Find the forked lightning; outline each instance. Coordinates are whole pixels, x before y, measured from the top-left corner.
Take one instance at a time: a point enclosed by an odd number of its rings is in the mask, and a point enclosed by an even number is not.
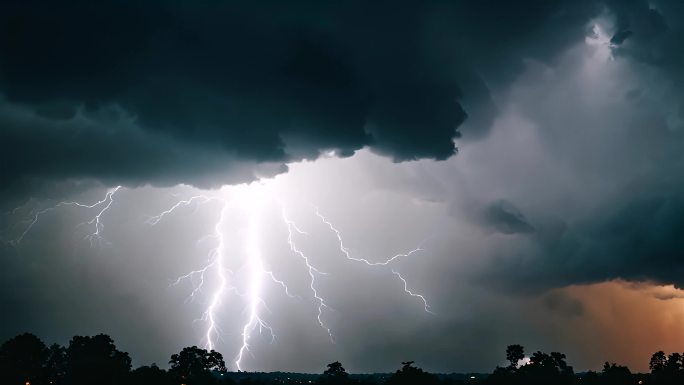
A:
[[[292,255],[299,258],[305,264],[311,298],[316,304],[316,321],[334,343],[334,332],[325,320],[333,309],[318,288],[318,278],[328,275],[316,267],[308,256],[298,247],[296,238],[306,237],[310,234],[302,230],[287,216],[284,206],[267,194],[262,185],[255,183],[251,185],[234,186],[211,195],[197,195],[179,200],[167,209],[147,219],[146,223],[154,227],[168,217],[191,205],[196,206],[214,202],[219,203],[221,207],[212,232],[201,239],[215,239],[215,244],[209,251],[203,266],[178,277],[171,284],[176,285],[188,280],[193,286],[187,301],[191,301],[206,292],[208,296],[205,309],[200,319],[206,326],[203,334],[205,348],[215,350],[222,334],[220,311],[229,305],[229,294],[234,293],[245,302],[246,319],[240,330],[241,344],[237,349],[234,363],[237,370],[242,370],[245,358],[250,351],[250,341],[256,333],[266,332],[272,342],[276,341],[276,333],[263,317],[263,310],[268,310],[267,301],[262,297],[264,281],[269,281],[280,287],[289,298],[300,299],[277,274],[264,266],[260,239],[261,223],[265,205],[270,202],[278,202],[281,207],[281,219],[287,232],[287,242]],[[33,215],[28,225],[14,243],[19,244],[44,214],[62,207],[70,207],[86,209],[97,209],[96,214],[84,224],[93,226],[93,231],[85,237],[91,242],[104,242],[102,232],[104,228],[102,217],[113,206],[115,194],[122,188],[118,186],[107,191],[103,199],[92,204],[69,201],[60,202],[55,205],[37,212]],[[354,256],[344,243],[341,232],[315,207],[313,213],[337,238],[339,251],[348,260],[361,263],[374,268],[386,268],[402,282],[403,290],[407,295],[420,299],[426,312],[433,314],[425,297],[410,290],[404,277],[395,269],[388,266],[398,259],[410,256],[423,250],[419,247],[406,253],[394,255],[390,258],[377,262]],[[240,255],[227,255],[228,244],[225,228],[234,212],[243,212],[247,218],[243,238],[239,243],[244,248]],[[237,285],[237,278],[247,279],[242,292]],[[228,267],[238,265],[237,273],[244,274],[239,277]]]

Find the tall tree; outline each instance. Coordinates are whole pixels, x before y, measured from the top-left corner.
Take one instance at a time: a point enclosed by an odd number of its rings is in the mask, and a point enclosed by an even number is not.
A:
[[[44,368],[45,377],[49,384],[59,385],[63,383],[66,376],[66,373],[68,361],[67,349],[57,344],[53,344],[48,349],[48,353]]]
[[[565,355],[561,353],[555,352],[548,354],[538,351],[531,355],[529,364],[522,367],[516,372],[524,384],[544,384],[551,383],[560,385],[573,383],[574,379],[574,372],[572,367],[565,362]]]
[[[348,374],[345,369],[340,362],[336,361],[335,362],[328,364],[327,368],[319,378],[318,383],[323,384],[336,385],[340,385],[349,383],[349,378]]]
[[[129,376],[128,385],[163,385],[169,383],[166,371],[162,370],[157,365],[153,364],[150,366],[142,366],[137,368],[131,372]]]
[[[425,385],[434,385],[440,383],[437,377],[429,373],[424,371],[420,368],[413,366],[414,361],[401,362],[403,366],[401,370],[397,370],[388,380],[386,384],[389,385],[412,385],[416,384]]]
[[[601,379],[603,384],[608,385],[619,385],[632,383],[636,383],[636,381],[633,381],[632,374],[628,367],[626,366],[617,365],[616,363],[605,362],[603,368],[601,375]]]
[[[211,371],[215,370],[221,372],[226,372],[225,363],[221,354],[213,350],[209,351],[199,348],[195,346],[183,348],[180,353],[172,355],[169,363],[171,367],[169,371],[172,376],[182,380],[187,380],[187,383],[196,382],[202,383],[210,381],[211,377]]]
[[[131,368],[131,360],[128,354],[117,350],[113,340],[107,335],[102,334],[91,337],[87,336],[76,336],[72,338],[67,349],[67,376],[69,384],[74,385],[105,384],[123,384]]]
[[[662,351],[658,351],[652,355],[649,364],[649,368],[653,374],[654,373],[659,371],[664,370],[664,369],[667,363],[667,359],[666,354]]]
[[[509,345],[506,350],[506,358],[509,362],[509,369],[516,369],[519,361],[523,360],[525,356],[523,346],[516,344],[512,345]]]
[[[42,375],[44,365],[48,356],[48,350],[43,342],[35,335],[28,333],[24,333],[7,341],[0,346],[0,382],[4,384],[21,384],[37,382]]]
[[[679,353],[675,352],[675,353],[670,354],[667,359],[667,364],[666,362],[665,368],[668,372],[675,373],[677,373],[683,369],[683,359],[684,357]]]

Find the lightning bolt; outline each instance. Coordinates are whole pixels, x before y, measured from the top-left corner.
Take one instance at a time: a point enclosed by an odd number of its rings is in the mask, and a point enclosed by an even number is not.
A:
[[[212,238],[217,239],[217,244],[208,252],[207,263],[204,267],[189,272],[176,278],[170,286],[175,286],[186,280],[191,281],[193,288],[186,302],[191,300],[204,289],[206,275],[211,271],[216,277],[218,284],[211,294],[208,306],[200,319],[208,324],[204,334],[205,348],[209,350],[215,350],[215,338],[221,336],[217,320],[217,312],[221,305],[226,292],[236,289],[229,285],[227,274],[231,272],[225,265],[225,259],[223,253],[225,246],[225,238],[221,228],[226,219],[229,208],[228,202],[218,197],[203,195],[197,195],[177,202],[169,208],[156,215],[149,217],[145,222],[152,226],[156,225],[166,217],[185,207],[194,203],[203,204],[213,201],[218,201],[222,203],[219,217],[213,227],[213,233],[209,234],[201,239]],[[195,285],[195,277],[199,277],[199,283]]]
[[[208,322],[208,326],[205,334],[206,342],[206,348],[209,350],[215,350],[214,336],[219,334],[216,317],[216,313],[223,300],[228,282],[226,275],[225,263],[222,252],[225,246],[223,234],[221,231],[221,226],[224,222],[228,211],[228,205],[224,204],[217,222],[214,227],[214,232],[218,240],[218,244],[215,249],[211,252],[212,258],[211,265],[215,265],[216,274],[219,282],[218,286],[213,293],[209,305],[204,313],[204,317]]]
[[[258,235],[260,211],[260,202],[251,201],[251,205],[249,227],[246,243],[247,268],[250,279],[248,298],[249,305],[248,309],[249,313],[248,321],[244,325],[242,331],[242,344],[235,361],[236,368],[241,371],[244,354],[250,350],[249,340],[253,332],[258,328],[260,333],[265,329],[270,333],[272,343],[275,339],[275,335],[272,328],[260,317],[260,306],[263,302],[261,295],[263,276],[269,273],[264,269],[259,242]]]
[[[334,342],[334,336],[330,327],[328,327],[322,319],[324,309],[328,309],[332,310],[325,301],[319,294],[315,286],[315,279],[316,275],[327,275],[314,267],[310,262],[307,256],[297,248],[293,238],[293,230],[302,235],[308,235],[307,233],[299,229],[294,222],[290,221],[283,208],[282,213],[282,217],[288,229],[288,236],[287,240],[292,252],[299,256],[305,263],[310,278],[309,285],[311,291],[318,304],[317,309],[317,320],[321,328],[323,328],[329,335],[331,342]]]
[[[155,225],[161,221],[165,216],[170,214],[182,206],[188,206],[193,203],[197,202],[197,204],[203,204],[218,198],[214,197],[210,197],[205,195],[197,195],[184,200],[179,201],[170,208],[164,211],[157,215],[151,217],[145,222],[151,225]]]
[[[146,221],[146,223],[153,226],[157,224],[167,216],[172,214],[183,207],[188,206],[194,203],[203,204],[213,201],[219,201],[223,203],[219,218],[214,225],[214,232],[203,237],[200,241],[209,238],[218,239],[217,245],[209,250],[207,258],[208,262],[204,267],[189,272],[176,278],[170,285],[175,286],[186,280],[190,281],[193,287],[192,291],[186,300],[188,302],[194,300],[196,295],[202,291],[205,283],[205,276],[210,269],[215,268],[219,280],[225,281],[225,272],[233,273],[222,265],[222,259],[221,252],[223,245],[223,235],[220,229],[221,224],[223,223],[227,208],[227,203],[220,198],[203,195],[197,195],[184,200],[180,200],[168,209],[154,216],[149,217]],[[202,316],[201,320],[210,320],[213,316],[212,311],[212,306],[209,306]],[[207,332],[210,336],[215,330],[215,324],[210,324],[209,330]],[[213,347],[213,343],[211,338],[207,338],[207,343],[205,347]],[[195,277],[199,277],[199,283],[195,285]]]
[[[216,201],[222,206],[210,232],[197,241],[211,240],[215,243],[208,252],[204,263],[199,267],[175,278],[169,286],[175,286],[187,281],[193,286],[185,301],[193,301],[201,294],[207,293],[205,305],[198,322],[202,322],[204,347],[209,350],[216,350],[217,342],[222,339],[221,320],[222,310],[229,305],[229,294],[236,294],[244,307],[245,318],[240,327],[241,344],[236,349],[234,364],[238,370],[242,370],[247,354],[254,356],[250,350],[256,333],[270,336],[271,344],[277,340],[275,332],[262,315],[264,310],[270,312],[267,303],[262,296],[264,285],[269,281],[282,289],[287,297],[301,300],[300,296],[293,293],[285,282],[277,277],[277,273],[266,268],[260,245],[261,221],[265,204],[271,197],[262,185],[257,183],[250,185],[233,186],[214,194],[201,194],[178,199],[173,205],[155,215],[149,217],[144,221],[151,227],[189,207],[197,207]],[[328,335],[332,343],[336,342],[333,331],[326,321],[328,313],[334,311],[318,287],[320,277],[328,275],[316,267],[308,256],[297,246],[297,238],[310,236],[287,217],[285,205],[278,201],[284,226],[287,231],[287,242],[291,253],[304,263],[308,277],[308,287],[311,299],[315,304],[315,315],[317,323]],[[83,239],[90,239],[91,245],[96,241],[102,243],[103,217],[113,204],[115,195],[123,187],[117,186],[108,190],[102,199],[91,204],[72,201],[65,201],[36,212],[15,242],[19,244],[44,215],[63,207],[97,210],[91,219],[79,225],[92,226],[92,231]],[[355,256],[345,245],[341,232],[315,207],[315,214],[337,238],[337,246],[346,259],[376,268],[386,268],[402,283],[404,294],[422,300],[425,312],[434,314],[424,296],[409,289],[406,279],[391,265],[398,259],[410,256],[424,250],[419,247],[408,252],[395,255],[380,261],[373,261]],[[238,244],[243,249],[234,256],[227,255],[229,237],[225,233],[225,227],[243,219],[231,215],[234,209],[245,213],[244,233]],[[245,276],[246,283],[234,279]],[[235,272],[228,267],[236,267]]]
[[[323,223],[335,234],[338,241],[339,249],[348,260],[350,260],[363,263],[369,266],[386,266],[401,257],[406,257],[423,250],[421,246],[406,253],[395,255],[385,261],[379,262],[372,262],[366,259],[352,256],[349,249],[345,247],[341,233],[326,217],[322,215],[317,207],[314,207],[315,215],[320,218]],[[431,310],[424,296],[413,292],[408,289],[406,280],[395,270],[391,269],[392,273],[404,283],[404,292],[411,296],[420,298],[424,304],[424,308],[427,313],[434,314]]]
[[[417,297],[417,298],[421,299],[424,305],[424,309],[426,312],[434,315],[435,313],[432,312],[430,307],[427,301],[423,295],[415,293],[408,289],[407,283],[406,281],[400,273],[393,269],[392,268],[392,273],[400,279],[403,283],[404,292],[408,294],[413,297]]]
[[[288,297],[293,298],[301,299],[301,297],[297,295],[295,295],[291,293],[289,288],[285,283],[284,281],[277,279],[272,271],[265,271],[264,269],[264,274],[265,274],[275,283],[281,286]]]
[[[395,260],[401,257],[407,257],[413,254],[425,250],[420,247],[403,254],[397,254],[386,260],[381,262],[372,262],[366,259],[352,256],[349,249],[345,247],[340,231],[329,221],[321,214],[317,207],[315,209],[315,214],[321,219],[323,223],[327,225],[332,232],[334,232],[338,240],[339,246],[340,251],[344,254],[347,259],[355,261],[364,263],[369,266],[386,266]]]
[[[193,289],[190,294],[186,300],[186,302],[190,302],[195,299],[195,295],[201,291],[204,285],[204,281],[206,272],[213,267],[216,261],[215,257],[211,257],[211,252],[210,255],[211,262],[202,268],[198,270],[193,270],[186,274],[180,276],[169,286],[175,286],[179,285],[183,281],[190,280],[193,286]],[[199,276],[200,282],[195,286],[194,276]]]
[[[87,209],[92,209],[101,206],[103,206],[92,219],[79,225],[80,226],[87,224],[89,225],[93,225],[94,229],[93,232],[85,236],[84,239],[89,239],[92,247],[93,240],[104,241],[104,239],[101,235],[104,226],[101,220],[102,215],[110,208],[114,200],[114,194],[121,189],[121,186],[117,186],[108,190],[104,198],[92,204],[88,204],[72,201],[63,201],[45,209],[36,212],[26,228],[17,239],[12,242],[15,244],[19,244],[30,231],[38,222],[41,216],[62,207],[75,207]]]
[[[114,201],[113,197],[116,192],[122,187],[118,186],[113,189],[107,192],[104,201],[101,201],[101,203],[106,203],[102,209],[89,221],[86,223],[94,226],[94,231],[90,234],[85,236],[84,239],[87,238],[90,242],[92,247],[93,240],[96,240],[101,243],[104,239],[100,234],[104,227],[101,221],[101,216],[110,208]]]
[[[235,364],[238,370],[242,370],[242,363],[246,354],[250,352],[250,339],[257,330],[260,334],[267,331],[273,343],[276,338],[274,331],[261,316],[261,308],[269,309],[261,295],[265,277],[282,288],[288,297],[300,298],[293,294],[285,282],[277,278],[274,272],[266,269],[263,264],[258,236],[260,225],[261,208],[264,199],[258,193],[256,198],[252,197],[253,191],[242,192],[239,188],[231,201],[215,196],[199,195],[180,200],[166,210],[150,218],[145,222],[154,226],[166,217],[183,208],[195,204],[199,205],[218,200],[222,205],[220,216],[214,226],[214,232],[201,239],[213,238],[217,240],[217,245],[209,251],[207,264],[201,268],[179,276],[171,285],[177,285],[188,279],[194,286],[187,300],[193,300],[204,288],[207,274],[214,274],[218,284],[212,290],[209,302],[200,320],[208,323],[204,334],[205,348],[215,350],[217,341],[221,336],[219,313],[226,301],[226,295],[230,292],[236,293],[246,301],[247,319],[242,328],[242,342],[235,359]],[[246,293],[240,293],[237,287],[231,284],[228,274],[233,274],[227,267],[227,257],[224,253],[225,245],[225,238],[222,228],[226,221],[230,210],[237,206],[245,208],[249,217],[249,221],[245,244],[245,261],[244,266],[248,275],[248,287]],[[195,284],[198,278],[199,283]]]

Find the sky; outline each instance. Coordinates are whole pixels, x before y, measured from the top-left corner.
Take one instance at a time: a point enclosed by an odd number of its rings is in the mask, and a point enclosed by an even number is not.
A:
[[[684,5],[678,1],[407,1],[403,2],[159,1],[21,1],[0,5],[0,333],[2,341],[27,330],[49,343],[67,344],[72,335],[110,334],[138,365],[167,362],[170,355],[191,344],[220,350],[232,370],[322,372],[327,363],[338,360],[351,372],[388,372],[407,360],[434,372],[488,372],[505,363],[505,346],[521,343],[528,351],[561,351],[576,370],[600,369],[606,360],[645,372],[652,352],[681,350],[684,340],[684,48]]]

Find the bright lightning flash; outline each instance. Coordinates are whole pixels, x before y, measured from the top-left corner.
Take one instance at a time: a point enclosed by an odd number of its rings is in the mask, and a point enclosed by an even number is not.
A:
[[[248,295],[249,309],[249,318],[242,331],[242,344],[235,362],[236,367],[241,371],[241,365],[244,355],[249,349],[249,340],[252,332],[258,328],[260,332],[265,329],[270,333],[272,341],[275,339],[272,328],[266,324],[260,316],[260,307],[262,303],[261,296],[262,284],[264,275],[269,275],[276,281],[283,284],[282,281],[275,280],[272,274],[264,269],[263,264],[258,236],[259,232],[259,222],[263,201],[257,197],[248,193],[240,199],[245,202],[244,207],[250,214],[246,244],[247,266],[249,277],[249,290]]]
[[[92,245],[94,241],[105,242],[101,234],[104,227],[101,219],[104,213],[110,208],[114,201],[114,195],[121,189],[121,185],[108,190],[104,198],[92,204],[87,204],[74,201],[63,201],[45,209],[36,212],[27,226],[17,239],[11,242],[16,245],[20,243],[33,227],[38,223],[40,218],[47,213],[62,207],[74,207],[88,209],[99,208],[97,214],[88,221],[79,225],[93,225],[93,232],[85,236],[84,239],[88,239]]]
[[[265,276],[275,284],[283,288],[288,297],[295,298],[284,281],[277,279],[273,272],[265,269],[261,253],[259,235],[263,204],[269,199],[264,195],[269,191],[256,183],[254,187],[238,186],[229,191],[229,198],[200,195],[179,201],[170,208],[147,220],[147,224],[156,225],[166,216],[181,208],[195,203],[202,204],[212,201],[221,202],[222,207],[220,216],[214,227],[214,232],[210,237],[217,239],[217,245],[209,253],[207,264],[202,268],[179,277],[173,282],[174,286],[187,279],[192,281],[195,276],[199,277],[199,282],[193,289],[189,298],[193,299],[204,288],[206,273],[214,273],[218,285],[212,289],[209,302],[201,319],[207,323],[205,335],[205,347],[210,350],[215,350],[216,340],[221,337],[218,315],[221,308],[227,302],[226,295],[230,292],[235,292],[246,301],[248,316],[241,333],[242,341],[235,360],[236,369],[242,370],[242,364],[245,354],[249,352],[251,335],[258,330],[260,334],[266,331],[274,343],[276,337],[272,329],[261,315],[262,309],[267,307],[261,295]],[[227,268],[228,258],[225,254],[226,238],[222,229],[232,209],[246,212],[248,222],[244,242],[244,260],[243,267],[247,275],[248,286],[246,293],[241,293],[231,280],[232,271]]]
[[[395,255],[390,258],[380,262],[372,262],[363,258],[354,257],[350,254],[350,250],[344,246],[343,240],[340,231],[328,220],[323,216],[317,208],[315,208],[315,213],[321,220],[336,235],[339,245],[339,249],[346,258],[353,261],[361,262],[369,266],[387,266],[396,260],[401,257],[407,257],[424,249],[419,247],[404,254],[399,254]],[[424,304],[424,308],[427,313],[434,314],[430,309],[430,307],[423,295],[412,292],[408,289],[406,280],[396,270],[392,269],[392,273],[400,280],[401,280],[404,286],[404,292],[413,297],[420,298]]]
[[[331,309],[327,304],[323,298],[319,296],[317,289],[315,287],[315,279],[316,275],[326,275],[326,273],[321,272],[312,265],[304,253],[297,248],[293,238],[293,230],[299,234],[304,235],[308,235],[307,233],[301,230],[291,221],[287,217],[283,208],[282,215],[283,220],[287,226],[288,234],[287,240],[290,247],[291,251],[297,255],[303,260],[307,267],[308,273],[310,278],[309,285],[315,299],[318,303],[317,310],[317,320],[320,326],[325,330],[326,330],[332,342],[334,342],[334,337],[331,329],[326,325],[322,319],[324,308]]]
[[[413,292],[408,289],[407,283],[403,276],[402,277],[400,273],[393,269],[392,273],[399,278],[402,282],[404,286],[404,291],[408,294],[413,297],[416,297],[421,299],[424,305],[424,310],[429,313],[431,314],[435,314],[430,309],[430,307],[427,301],[423,295],[419,294]]]
[[[234,293],[244,301],[245,321],[241,328],[241,345],[237,351],[234,363],[237,370],[242,370],[245,356],[250,350],[250,341],[256,332],[260,334],[267,332],[272,343],[277,339],[273,329],[263,318],[262,312],[269,309],[262,295],[265,278],[283,289],[287,297],[302,299],[299,295],[294,295],[285,282],[277,278],[275,273],[265,267],[261,247],[261,222],[265,205],[270,202],[279,202],[290,252],[304,262],[309,277],[308,284],[312,299],[316,305],[316,319],[320,327],[329,335],[331,342],[334,342],[334,333],[325,321],[325,313],[333,309],[317,287],[317,278],[328,275],[315,267],[311,260],[297,245],[295,239],[309,235],[288,218],[284,206],[274,196],[268,185],[263,183],[227,187],[212,195],[198,195],[180,200],[167,209],[147,219],[146,223],[154,227],[167,217],[191,206],[197,207],[212,202],[221,204],[220,213],[213,227],[213,232],[201,238],[215,240],[215,246],[208,252],[204,266],[176,278],[171,285],[176,285],[189,280],[193,288],[187,299],[191,301],[206,290],[209,294],[205,309],[199,321],[206,325],[204,336],[205,348],[215,350],[223,334],[221,328],[221,311],[229,302],[228,294]],[[23,232],[13,243],[18,244],[46,213],[62,207],[72,207],[98,210],[94,217],[82,225],[93,225],[93,231],[85,237],[91,242],[104,240],[101,234],[104,227],[101,217],[112,207],[114,196],[122,187],[118,186],[107,191],[103,199],[91,204],[69,201],[60,202],[53,206],[36,212]],[[339,250],[350,261],[359,262],[371,267],[386,268],[399,258],[410,256],[423,250],[419,247],[404,254],[399,254],[378,262],[353,256],[351,251],[345,245],[340,231],[315,208],[314,213],[337,238]],[[229,222],[235,220],[234,212],[245,213],[246,226],[240,226],[244,231],[238,242],[243,250],[236,255],[227,255],[229,239],[224,229]],[[404,277],[392,267],[390,272],[401,281],[405,293],[422,301],[425,311],[433,314],[425,297],[410,290]],[[241,290],[237,278],[242,275],[247,282]],[[235,266],[237,274],[228,267]]]

